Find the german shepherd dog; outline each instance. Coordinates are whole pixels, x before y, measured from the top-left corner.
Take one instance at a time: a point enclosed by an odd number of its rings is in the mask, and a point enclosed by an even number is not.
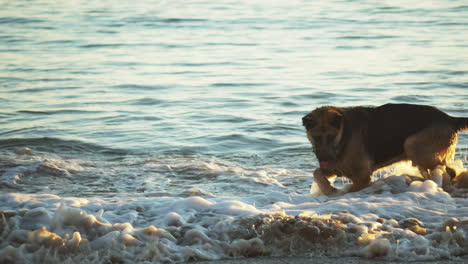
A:
[[[454,158],[457,133],[468,129],[468,118],[453,117],[431,106],[407,104],[386,104],[378,107],[355,107],[343,108],[331,106],[325,106],[317,108],[302,118],[303,124],[307,131],[307,137],[319,162],[319,167],[314,172],[314,178],[320,189],[326,195],[334,195],[338,190],[332,187],[328,179],[335,176],[343,176],[349,178],[353,183],[349,190],[351,192],[359,191],[370,184],[372,172],[400,161],[410,160],[413,166],[417,167],[423,177],[429,179],[438,177],[434,175],[435,170],[439,168],[438,184],[442,187],[450,186],[455,177],[455,170],[447,166]]]

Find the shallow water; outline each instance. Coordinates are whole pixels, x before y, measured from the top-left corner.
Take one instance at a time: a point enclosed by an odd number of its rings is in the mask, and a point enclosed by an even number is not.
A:
[[[409,198],[414,193],[423,197],[435,193],[454,210],[433,209],[437,219],[432,225],[442,224],[449,218],[466,219],[466,203],[461,198],[453,198],[429,186],[411,189],[395,201],[388,186],[372,194],[386,201],[373,201],[365,192],[336,200],[310,195],[312,172],[317,165],[303,131],[301,117],[313,108],[325,104],[345,106],[361,105],[374,106],[390,102],[434,105],[454,116],[468,116],[468,71],[467,6],[464,1],[442,1],[423,3],[417,1],[385,2],[360,0],[323,2],[295,1],[149,1],[109,3],[104,1],[73,1],[65,4],[52,1],[18,1],[2,3],[0,20],[0,152],[0,210],[16,212],[8,230],[37,230],[42,225],[63,237],[77,231],[92,242],[121,228],[96,231],[60,228],[55,223],[70,224],[64,220],[52,220],[70,213],[59,204],[80,208],[83,215],[97,215],[100,222],[118,225],[128,222],[134,228],[142,230],[152,225],[164,229],[170,226],[171,213],[178,213],[185,221],[177,228],[197,227],[210,238],[233,244],[241,235],[221,239],[215,226],[224,221],[238,221],[241,215],[271,214],[284,211],[291,216],[302,214],[336,214],[346,211],[365,221],[374,221],[384,213],[371,208],[387,204],[405,204],[402,214],[388,214],[386,218],[399,220],[413,216],[414,211],[430,209]],[[190,259],[212,259],[249,254],[217,245],[216,250],[202,249],[210,257],[187,253],[195,247],[182,238],[167,242],[168,249],[153,259],[183,261]],[[467,167],[468,134],[460,133],[456,156],[460,167]],[[21,243],[12,242],[11,233],[4,231],[0,248],[5,253],[9,245],[18,249]],[[442,253],[413,252],[417,258],[433,259],[447,256]],[[45,254],[33,249],[21,254],[28,260]],[[347,208],[324,210],[325,203],[343,203]],[[36,227],[24,224],[30,214],[39,223]],[[354,198],[373,206],[366,209],[354,204]],[[432,212],[418,216],[419,220],[432,221]],[[395,241],[390,239],[393,254],[388,258],[397,258]],[[70,258],[87,258],[73,251]],[[122,250],[130,256],[139,250]],[[412,256],[409,245],[403,256]],[[144,238],[138,238],[142,245],[148,246]],[[96,254],[98,245],[89,248]],[[34,244],[31,238],[22,244]],[[313,246],[304,252],[315,252]],[[448,257],[458,256],[451,251]]]

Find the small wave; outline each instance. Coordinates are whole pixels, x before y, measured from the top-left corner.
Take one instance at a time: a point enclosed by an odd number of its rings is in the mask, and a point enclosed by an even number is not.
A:
[[[289,124],[277,124],[273,125],[268,123],[255,123],[257,124],[252,124],[246,127],[244,131],[251,133],[256,133],[261,132],[266,134],[275,135],[279,135],[283,134],[286,135],[290,134],[293,131],[302,131],[303,127],[301,126],[292,126]],[[304,115],[298,115],[297,122],[301,122],[301,121],[300,117]]]
[[[30,114],[35,115],[45,115],[64,114],[81,114],[85,113],[88,114],[99,113],[99,111],[80,110],[76,109],[64,109],[60,110],[54,110],[46,111],[26,110],[20,110],[16,112],[19,113]]]
[[[6,42],[7,43],[13,43],[26,42],[27,40],[26,38],[18,37],[20,36],[10,35],[5,35],[1,36],[2,40]]]
[[[26,50],[19,48],[13,48],[9,47],[4,49],[2,48],[1,47],[0,52],[15,53],[23,52]]]
[[[180,23],[189,22],[187,23],[196,22],[202,22],[209,21],[206,19],[188,18],[167,18],[159,20],[166,23]]]
[[[214,116],[210,115],[205,115],[197,117],[201,119],[205,122],[210,123],[245,123],[251,121],[253,121],[253,119],[239,116],[231,115],[218,115]]]
[[[111,87],[113,88],[122,89],[137,90],[150,91],[166,89],[169,87],[158,85],[149,85],[131,84],[121,84],[117,85]]]
[[[468,88],[468,82],[442,82],[444,83],[440,83],[444,86],[459,88]]]
[[[251,151],[256,152],[260,152],[269,151],[277,147],[282,146],[281,142],[267,135],[264,137],[256,136],[252,136],[244,134],[237,133],[233,134],[220,135],[208,137],[204,136],[189,140],[199,140],[203,142],[203,145],[208,146],[209,151],[214,151],[216,152],[221,151],[225,153],[238,153],[240,148],[242,152],[247,152]]]
[[[149,115],[137,116],[130,116],[127,114],[121,114],[119,115],[107,116],[99,118],[97,119],[104,122],[107,124],[113,124],[125,122],[141,120],[144,121],[159,121],[163,119],[163,118],[156,116]]]
[[[464,11],[468,11],[468,5],[459,5],[461,6],[457,6],[449,8],[448,10],[453,12],[460,13]]]
[[[399,86],[420,86],[416,88],[420,88],[427,89],[425,88],[429,85],[433,85],[435,83],[431,82],[395,82],[394,85]],[[422,86],[424,87],[421,87]]]
[[[253,43],[240,43],[222,42],[207,42],[200,45],[213,46],[257,46],[257,44]]]
[[[16,112],[19,113],[32,114],[39,115],[51,115],[52,113],[44,111],[40,111],[26,110],[20,110]]]
[[[124,155],[128,153],[126,150],[109,148],[94,144],[84,142],[76,140],[66,140],[55,138],[45,137],[40,138],[13,138],[0,140],[0,148],[3,151],[9,151],[13,152],[20,148],[30,148],[33,150],[54,153],[67,153],[71,154],[82,155],[86,153],[97,153],[111,155]]]
[[[447,74],[450,75],[457,75],[455,76],[462,75],[468,75],[468,71],[447,71]]]
[[[0,81],[7,83],[16,82],[25,82],[29,81],[29,79],[14,77],[7,77],[1,76],[0,79]]]
[[[399,38],[399,36],[385,35],[366,36],[357,35],[349,35],[345,36],[341,36],[336,38],[338,39],[353,40],[358,39],[369,40],[380,39],[384,39]]]
[[[141,47],[145,47],[149,46],[151,47],[172,48],[190,48],[194,46],[190,45],[184,44],[160,43],[98,43],[92,43],[94,44],[89,44],[81,45],[78,47],[87,49],[108,48],[116,48],[125,47],[130,48]],[[115,65],[113,61],[112,65]]]
[[[299,106],[300,104],[295,102],[289,101],[285,101],[280,103],[281,106],[290,107]]]
[[[44,45],[56,44],[59,45],[69,45],[78,43],[78,41],[76,40],[64,39],[62,40],[49,40],[40,42],[37,44]]]
[[[359,87],[355,88],[349,89],[354,92],[367,93],[373,93],[382,92],[382,88],[370,87]]]
[[[195,74],[193,75],[204,74],[208,73],[205,71],[193,71],[190,70],[186,71],[175,71],[167,72],[164,74],[178,75]]]
[[[126,46],[126,44],[116,43],[110,43],[106,44],[91,44],[81,45],[78,47],[83,48],[89,49],[94,48],[117,48],[119,47]]]
[[[346,49],[344,50],[353,49],[374,49],[377,47],[375,46],[367,45],[359,46],[355,45],[357,46],[345,45],[339,45],[334,48],[339,49]]]
[[[305,99],[303,98],[310,99],[317,99],[332,98],[337,97],[337,94],[328,92],[316,92],[312,93],[304,94],[300,95],[296,95],[291,98],[296,99]]]
[[[403,74],[410,74],[419,75],[424,74],[422,75],[429,74],[442,74],[448,72],[444,70],[413,70],[411,71],[405,71],[400,73]]]
[[[210,85],[214,87],[243,87],[260,86],[268,86],[272,84],[268,83],[214,83]]]
[[[128,17],[123,20],[124,21],[128,23],[146,23],[144,24],[153,23],[159,23],[174,24],[187,23],[200,22],[204,22],[209,21],[208,19],[196,18],[165,18],[153,16],[140,15],[142,16],[134,16]]]
[[[46,73],[57,72],[61,72],[64,70],[61,68],[53,68],[45,66],[36,68],[24,67],[24,65],[20,66],[22,67],[13,67],[8,69],[8,71],[13,72],[37,72]],[[69,80],[73,80],[70,78],[31,78],[29,79],[25,79],[25,81],[39,81],[46,80],[53,81],[62,80],[60,81]],[[65,87],[60,86],[60,87],[47,88],[49,89],[58,90],[67,88]],[[44,89],[42,88],[41,88],[39,89]]]
[[[71,90],[79,88],[75,86],[65,87],[59,87],[55,86],[57,87],[42,87],[19,89],[14,92],[21,93],[37,93],[53,91],[60,90]],[[44,79],[39,79],[31,80],[29,81],[38,82],[61,82],[70,81],[74,79],[46,79],[42,78]]]
[[[307,112],[303,111],[299,111],[295,110],[293,111],[281,111],[281,112],[277,114],[283,116],[290,116],[301,117],[307,114]],[[308,109],[311,110],[313,109]]]
[[[35,158],[31,160],[22,160],[14,159],[16,160],[0,159],[0,184],[15,188],[19,184],[20,184],[23,177],[27,175],[38,174],[42,174],[50,176],[65,177],[71,176],[71,174],[82,170],[81,166],[75,163],[69,161],[46,158],[41,158],[39,159]]]
[[[35,19],[19,17],[0,17],[0,24],[35,24],[45,22],[44,20]]]
[[[158,105],[165,102],[165,101],[153,98],[150,98],[147,97],[138,99],[130,100],[124,102],[125,104],[134,105]]]
[[[293,174],[288,170],[280,168],[258,167],[245,167],[234,163],[221,160],[189,157],[177,157],[175,158],[168,158],[154,159],[145,161],[143,167],[146,172],[166,174],[170,174],[177,177],[179,181],[182,179],[189,180],[192,186],[202,183],[204,189],[208,189],[212,188],[216,191],[217,187],[222,188],[228,183],[246,187],[251,184],[257,185],[284,188],[284,185],[278,181],[278,177],[286,175]],[[212,186],[205,185],[206,179],[210,179]]]
[[[385,6],[383,7],[379,7],[366,10],[364,11],[367,12],[368,12],[372,14],[396,14],[408,12],[399,7],[389,6]]]
[[[230,61],[222,61],[218,62],[192,62],[190,63],[186,62],[170,64],[176,66],[191,67],[195,67],[214,66],[218,66],[235,65],[233,66],[239,65],[243,65],[243,63],[241,63]]]
[[[405,95],[401,96],[396,96],[391,98],[390,100],[392,101],[409,103],[422,102],[426,102],[430,101],[430,98],[428,96],[416,95]]]

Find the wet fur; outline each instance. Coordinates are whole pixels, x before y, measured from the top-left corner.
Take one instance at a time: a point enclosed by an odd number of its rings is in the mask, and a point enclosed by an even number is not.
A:
[[[361,107],[343,108],[331,106],[319,107],[302,118],[307,131],[307,136],[320,163],[320,167],[314,171],[315,180],[324,194],[330,195],[336,193],[336,189],[330,185],[328,178],[335,176],[343,176],[348,178],[354,183],[349,191],[358,191],[369,185],[374,171],[400,161],[409,160],[418,168],[423,176],[427,178],[436,177],[435,173],[436,169],[443,170],[443,181],[439,180],[445,189],[450,187],[450,179],[455,179],[455,171],[446,165],[453,160],[457,141],[457,132],[468,129],[468,118],[460,118],[452,117],[434,107],[421,105],[403,104],[388,104],[377,107]]]

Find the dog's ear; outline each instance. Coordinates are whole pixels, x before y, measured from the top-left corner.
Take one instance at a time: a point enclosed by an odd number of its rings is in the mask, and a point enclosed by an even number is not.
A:
[[[340,128],[343,117],[342,115],[334,115],[334,116],[331,121],[331,125],[336,128],[338,129]]]
[[[317,122],[309,113],[308,115],[307,115],[302,118],[303,126],[307,127],[305,128],[310,128],[315,126]]]

